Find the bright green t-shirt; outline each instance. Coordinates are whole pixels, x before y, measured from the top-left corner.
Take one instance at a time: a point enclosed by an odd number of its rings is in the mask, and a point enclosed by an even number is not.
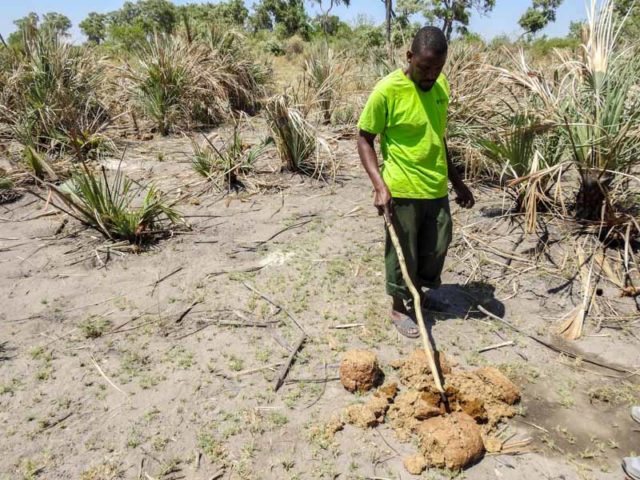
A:
[[[382,167],[382,176],[394,198],[433,199],[445,197],[447,193],[447,163],[444,142],[450,88],[445,76],[441,74],[430,91],[424,92],[411,80],[407,77],[402,69],[398,69],[379,81],[374,88],[359,119],[358,128],[373,134],[380,135],[381,150],[384,161]]]

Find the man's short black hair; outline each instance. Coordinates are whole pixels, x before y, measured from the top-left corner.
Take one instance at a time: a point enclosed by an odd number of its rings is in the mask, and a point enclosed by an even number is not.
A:
[[[416,34],[412,42],[411,51],[414,54],[419,54],[423,49],[428,49],[439,55],[443,55],[447,53],[448,49],[448,45],[446,37],[440,28],[433,26],[426,26],[421,28]]]

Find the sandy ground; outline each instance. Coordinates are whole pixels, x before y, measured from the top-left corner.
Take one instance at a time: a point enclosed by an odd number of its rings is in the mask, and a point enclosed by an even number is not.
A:
[[[181,137],[130,143],[123,168],[136,180],[153,180],[174,196],[195,193],[178,205],[191,227],[139,254],[106,253],[104,238],[71,220],[58,234],[63,215],[42,215],[44,204],[30,195],[0,208],[0,478],[92,479],[113,478],[174,479],[249,478],[262,479],[371,478],[410,479],[401,462],[416,447],[399,442],[386,424],[366,431],[348,425],[333,437],[320,434],[323,424],[361,398],[345,391],[336,379],[341,356],[350,348],[368,348],[377,354],[389,380],[396,375],[388,364],[418,348],[420,343],[398,336],[389,321],[383,282],[383,227],[372,206],[369,182],[359,167],[354,139],[334,140],[331,147],[343,164],[338,182],[332,187],[291,175],[261,175],[282,187],[224,199],[203,189],[189,165],[189,142]],[[561,317],[580,301],[580,289],[569,261],[576,253],[563,241],[537,260],[525,252],[537,243],[534,236],[523,236],[514,222],[480,215],[481,207],[501,204],[500,191],[475,185],[479,205],[470,212],[453,207],[456,231],[439,297],[449,304],[448,312],[431,318],[436,345],[461,367],[497,365],[524,393],[518,416],[506,423],[505,433],[514,440],[532,437],[532,445],[520,455],[490,455],[462,474],[468,479],[621,479],[620,458],[640,449],[640,426],[631,421],[627,408],[638,399],[639,388],[632,373],[640,366],[640,352],[632,300],[620,298],[614,286],[603,284],[603,297],[623,318],[624,329],[596,328],[596,319],[589,319],[584,338],[566,345],[553,335]],[[476,311],[477,301],[508,322],[559,347],[618,366],[618,372],[558,354]],[[278,370],[300,335],[291,317],[301,324],[308,336],[279,392],[272,391]],[[479,353],[480,348],[511,340],[516,345]],[[430,470],[422,478],[450,478],[450,473]],[[276,308],[246,286],[255,288],[288,312]],[[237,326],[246,321],[264,322],[268,327]],[[264,167],[278,165],[273,150]],[[601,326],[612,321],[602,309]],[[551,241],[567,233],[551,230]],[[502,252],[514,252],[509,265]],[[258,121],[256,139],[265,133]],[[568,284],[555,294],[548,290]]]

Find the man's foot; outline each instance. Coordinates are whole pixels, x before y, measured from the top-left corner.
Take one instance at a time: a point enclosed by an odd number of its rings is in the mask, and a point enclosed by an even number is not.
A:
[[[408,315],[406,313],[402,313],[392,309],[391,315],[391,319],[395,327],[399,333],[406,337],[411,338],[417,338],[419,335],[419,331],[417,325],[413,319]]]
[[[633,406],[631,409],[631,415],[634,420],[639,423],[640,423],[640,406]]]
[[[624,457],[622,463],[622,468],[626,475],[633,480],[640,480],[640,457]]]
[[[419,331],[415,320],[409,316],[409,312],[403,300],[398,297],[393,297],[393,300],[391,314],[391,319],[393,324],[400,334],[409,338],[417,338],[419,335]]]

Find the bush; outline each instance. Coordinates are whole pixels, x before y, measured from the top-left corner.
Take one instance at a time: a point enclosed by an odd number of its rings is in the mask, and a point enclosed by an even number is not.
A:
[[[109,148],[110,144],[102,133],[110,121],[109,114],[100,99],[100,93],[105,73],[103,59],[95,58],[91,50],[77,47],[63,42],[56,36],[37,31],[32,38],[25,38],[24,52],[15,49],[10,60],[5,59],[5,68],[0,80],[2,88],[0,95],[0,122],[8,125],[15,140],[38,151],[70,152],[80,160]]]
[[[192,168],[199,174],[216,183],[223,184],[228,190],[245,188],[245,177],[254,170],[256,162],[264,152],[266,147],[265,143],[249,148],[244,145],[239,132],[239,121],[235,121],[231,139],[219,148],[205,136],[202,144],[191,139],[193,152],[192,163]]]
[[[110,181],[106,169],[102,166],[99,173],[92,173],[84,163],[82,169],[78,170],[70,179],[60,186],[49,185],[54,193],[64,204],[66,209],[51,203],[55,207],[66,212],[86,225],[95,229],[111,240],[125,240],[138,245],[146,243],[166,232],[166,224],[174,224],[181,220],[181,216],[168,204],[164,196],[152,185],[146,190],[125,176],[119,168]],[[140,206],[134,206],[141,195],[142,199]]]
[[[164,36],[155,36],[124,69],[131,98],[146,117],[153,121],[157,130],[163,135],[167,135],[172,129],[200,124],[218,124],[234,109],[253,111],[257,109],[264,94],[269,70],[254,61],[239,44],[240,37],[230,32],[222,33],[213,28],[204,39],[190,43],[180,37]]]
[[[285,48],[284,46],[285,51],[288,56],[294,56],[303,54],[305,50],[305,42],[303,38],[298,35],[294,35],[294,36],[288,39],[285,43]]]

